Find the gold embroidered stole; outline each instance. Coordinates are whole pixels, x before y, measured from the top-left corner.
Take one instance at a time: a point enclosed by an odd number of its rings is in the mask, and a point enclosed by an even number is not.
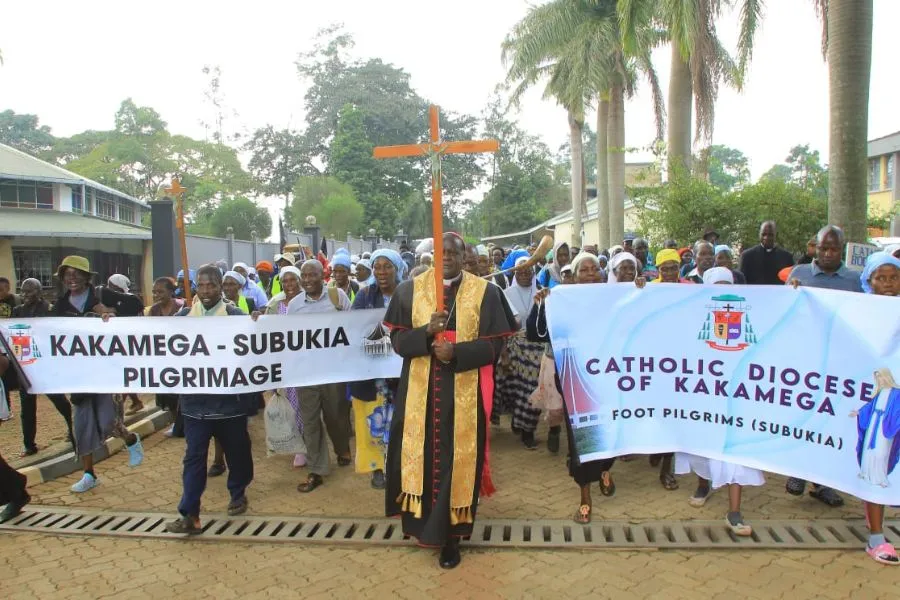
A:
[[[454,374],[454,451],[451,478],[450,519],[452,525],[472,522],[471,506],[476,478],[479,369]],[[431,356],[416,357],[411,361],[406,399],[401,455],[401,493],[398,499],[402,511],[413,513],[416,518],[421,518],[425,461],[424,456],[428,386],[431,370]],[[486,280],[464,273],[455,301],[456,343],[475,341],[479,336],[481,304],[488,284]],[[412,313],[412,324],[415,328],[427,326],[436,307],[434,277],[433,269],[414,278]]]

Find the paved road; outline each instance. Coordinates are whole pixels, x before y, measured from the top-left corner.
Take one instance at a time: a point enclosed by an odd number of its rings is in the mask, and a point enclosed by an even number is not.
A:
[[[35,534],[19,534],[0,537],[0,596],[7,600],[74,598],[124,600],[155,597],[221,600],[259,598],[293,599],[370,598],[613,598],[623,600],[643,598],[736,600],[744,598],[800,600],[807,598],[893,600],[897,598],[897,572],[864,559],[861,552],[678,552],[473,551],[465,554],[461,567],[449,573],[439,569],[433,552],[415,549],[373,549],[301,547],[295,545],[218,543],[42,536]]]
[[[277,597],[282,598],[406,597],[539,598],[545,597],[688,598],[896,598],[899,570],[875,565],[861,550],[848,552],[608,551],[604,552],[489,550],[467,552],[462,567],[451,574],[438,570],[433,552],[409,548],[330,548],[283,545],[39,536],[30,533],[0,536],[0,598],[140,598],[171,594],[172,586],[180,584],[183,598]],[[124,452],[98,465],[102,486],[86,494],[73,496],[68,490],[77,475],[29,488],[36,503],[88,508],[173,511],[179,498],[183,441],[156,434],[145,440],[146,460],[140,469],[128,469]],[[482,502],[480,516],[494,518],[569,518],[577,506],[577,489],[566,473],[564,455],[552,456],[543,448],[527,452],[505,427],[494,430],[492,448],[498,494]],[[251,424],[257,477],[250,489],[251,514],[381,517],[383,494],[370,488],[367,476],[353,473],[353,468],[336,468],[323,487],[308,496],[297,493],[295,487],[306,471],[291,469],[291,457],[265,457],[261,418]],[[692,477],[681,477],[681,490],[665,492],[644,457],[615,465],[618,494],[609,500],[595,491],[595,520],[722,519],[727,506],[726,494],[717,494],[701,510],[686,504],[694,483]],[[784,478],[770,475],[767,486],[746,490],[744,510],[747,519],[862,518],[861,505],[851,497],[843,509],[830,509],[809,498],[793,498],[784,493]],[[224,477],[211,480],[203,504],[207,512],[224,512],[227,502]]]

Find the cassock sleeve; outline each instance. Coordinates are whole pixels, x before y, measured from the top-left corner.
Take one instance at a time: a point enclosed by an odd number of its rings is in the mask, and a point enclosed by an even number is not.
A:
[[[493,364],[499,357],[503,349],[506,338],[514,334],[517,330],[515,318],[499,287],[494,285],[488,285],[482,302],[479,331],[479,339],[473,341],[454,344],[454,357],[449,366],[453,372],[461,372],[479,368]]]
[[[430,355],[432,338],[428,335],[426,326],[412,328],[412,312],[413,282],[409,280],[400,284],[391,299],[385,315],[385,323],[391,328],[391,339],[394,350],[397,354],[406,359]]]

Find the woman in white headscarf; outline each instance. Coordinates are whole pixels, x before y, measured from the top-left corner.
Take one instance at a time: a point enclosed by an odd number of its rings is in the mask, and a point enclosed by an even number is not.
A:
[[[551,289],[556,286],[563,283],[563,277],[561,271],[562,267],[569,264],[571,258],[569,246],[565,241],[560,241],[555,243],[554,247],[549,256],[552,261],[546,265],[538,275],[538,282],[542,287]]]
[[[694,507],[703,507],[716,488],[728,487],[729,510],[726,516],[726,524],[736,536],[752,536],[752,527],[744,521],[741,512],[741,502],[742,486],[760,486],[766,483],[762,471],[729,462],[706,458],[686,453],[677,452],[675,456],[675,474],[696,473],[698,480],[698,487],[689,500],[690,505]],[[703,281],[704,285],[729,285],[734,283],[732,269],[725,267],[714,267],[703,271]]]
[[[517,269],[511,283],[503,292],[519,323],[520,329],[516,336],[510,338],[507,347],[508,365],[497,378],[495,402],[499,411],[512,413],[512,431],[521,437],[526,449],[533,450],[538,447],[535,434],[541,411],[531,406],[530,397],[538,385],[538,380],[545,344],[541,342],[529,342],[525,335],[525,323],[539,288],[532,267]],[[515,267],[521,267],[529,260],[526,256],[516,260]]]
[[[613,256],[609,261],[609,266],[608,283],[629,283],[633,282],[641,288],[646,280],[642,277],[638,277],[638,272],[643,267],[639,267],[639,262],[635,256],[629,252],[621,251]]]

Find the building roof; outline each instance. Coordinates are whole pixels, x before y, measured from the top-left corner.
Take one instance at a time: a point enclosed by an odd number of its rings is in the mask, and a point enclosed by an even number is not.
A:
[[[569,209],[529,229],[517,232],[480,238],[486,242],[495,242],[522,237],[529,237],[536,232],[544,230],[551,230],[560,224],[572,221],[573,217],[573,210]],[[582,215],[582,221],[586,222],[597,218],[597,201],[594,197],[586,202],[586,210]],[[630,199],[626,198],[624,206],[625,211],[632,208],[633,204]]]
[[[144,208],[150,208],[147,204],[129,195],[37,158],[4,144],[0,144],[0,178],[26,179],[54,183],[61,183],[71,185],[85,185],[108,193],[129,201]]]
[[[895,133],[868,141],[868,157],[871,158],[887,154],[891,154],[900,151],[900,131]]]
[[[152,238],[151,229],[76,213],[49,210],[2,208],[0,212],[0,236],[15,237],[45,237],[111,239],[135,239],[148,240]]]

